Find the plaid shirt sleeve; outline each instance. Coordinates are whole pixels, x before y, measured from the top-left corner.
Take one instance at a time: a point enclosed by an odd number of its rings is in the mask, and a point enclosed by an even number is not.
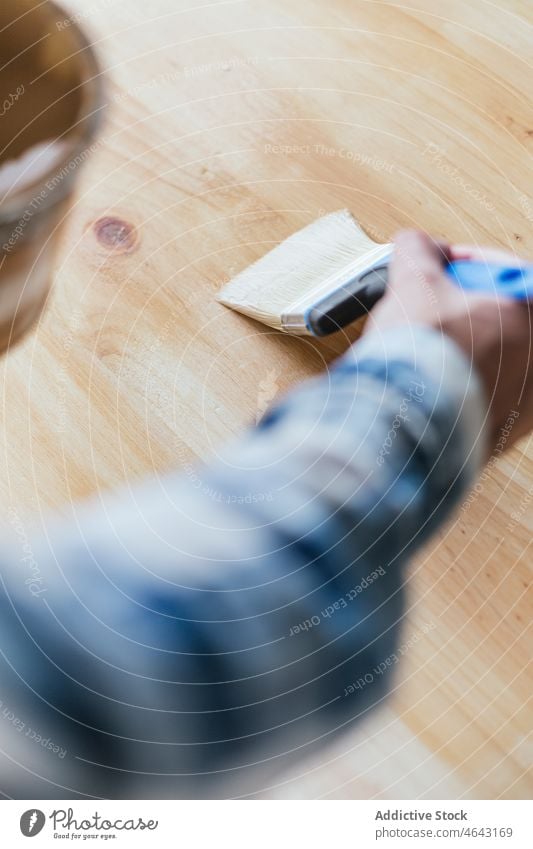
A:
[[[14,798],[151,798],[221,797],[259,793],[267,780],[300,756],[313,752],[361,718],[386,695],[399,641],[404,604],[405,565],[414,551],[444,519],[472,481],[484,458],[486,404],[476,375],[454,344],[433,330],[411,327],[365,336],[326,373],[303,384],[270,410],[260,424],[227,447],[217,461],[189,476],[172,475],[72,510],[70,521],[48,522],[44,533],[31,533],[15,515],[10,518],[13,545],[4,547],[0,599],[0,790]]]

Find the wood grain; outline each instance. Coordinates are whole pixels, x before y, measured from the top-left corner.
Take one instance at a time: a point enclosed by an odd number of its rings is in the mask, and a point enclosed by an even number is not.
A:
[[[411,0],[406,4],[368,0],[248,0],[224,2],[70,0],[68,8],[91,33],[109,77],[107,124],[85,172],[71,218],[65,227],[51,302],[36,331],[2,361],[1,509],[36,517],[52,508],[67,514],[73,500],[210,456],[220,443],[256,417],[261,391],[273,397],[326,364],[347,341],[324,343],[285,338],[221,307],[212,296],[229,277],[278,241],[322,213],[347,206],[373,235],[387,240],[401,226],[421,227],[450,240],[496,244],[533,259],[531,172],[533,116],[531,101],[531,5],[525,0],[508,0],[499,6],[487,0]],[[410,605],[404,633],[409,647],[398,670],[393,697],[384,708],[316,760],[305,763],[264,792],[264,796],[432,798],[524,798],[532,793],[531,678],[528,673],[533,514],[533,448],[527,439],[493,465],[458,515],[414,564],[409,577]]]

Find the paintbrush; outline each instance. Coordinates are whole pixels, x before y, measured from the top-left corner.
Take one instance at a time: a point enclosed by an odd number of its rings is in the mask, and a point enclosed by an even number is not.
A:
[[[324,336],[337,331],[365,315],[383,295],[387,286],[388,267],[393,251],[393,244],[376,244],[361,228],[347,209],[322,217],[294,234],[239,274],[220,291],[217,297],[220,303],[288,334]],[[533,266],[526,265],[513,267],[477,261],[457,260],[446,264],[445,272],[465,290],[511,296],[521,300],[533,300]]]

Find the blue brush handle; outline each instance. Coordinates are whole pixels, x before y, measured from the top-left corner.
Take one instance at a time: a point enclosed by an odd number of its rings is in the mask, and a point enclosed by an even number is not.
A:
[[[485,262],[465,260],[458,260],[450,263],[446,269],[446,273],[462,288],[467,291],[485,292],[494,296],[505,296],[514,298],[522,301],[533,300],[533,265],[525,265],[519,268]]]
[[[335,332],[368,313],[385,293],[388,279],[388,258],[385,258],[363,273],[356,276],[309,308],[305,315],[305,324],[308,332],[316,336],[325,336]],[[494,296],[506,296],[522,301],[533,300],[533,265],[525,265],[521,268],[470,260],[457,260],[448,264],[445,270],[452,280],[465,291],[485,293]]]

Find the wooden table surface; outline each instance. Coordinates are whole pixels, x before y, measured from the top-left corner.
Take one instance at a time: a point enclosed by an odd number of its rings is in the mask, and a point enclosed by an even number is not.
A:
[[[213,295],[234,272],[322,213],[348,206],[366,227],[386,240],[401,226],[420,227],[451,240],[496,244],[533,259],[531,172],[533,113],[531,102],[532,10],[529,1],[410,0],[407,4],[369,0],[199,0],[68,0],[67,7],[97,43],[108,78],[108,120],[83,177],[73,213],[63,234],[52,301],[37,330],[2,361],[1,509],[27,517],[62,509],[73,500],[178,466],[190,475],[190,461],[209,457],[220,443],[256,417],[275,396],[331,359],[339,345],[285,338],[219,306]],[[264,790],[266,797],[521,798],[532,794],[532,752],[528,641],[533,518],[533,445],[527,440],[493,464],[454,520],[412,566],[403,660],[389,704],[316,760],[308,761]]]

